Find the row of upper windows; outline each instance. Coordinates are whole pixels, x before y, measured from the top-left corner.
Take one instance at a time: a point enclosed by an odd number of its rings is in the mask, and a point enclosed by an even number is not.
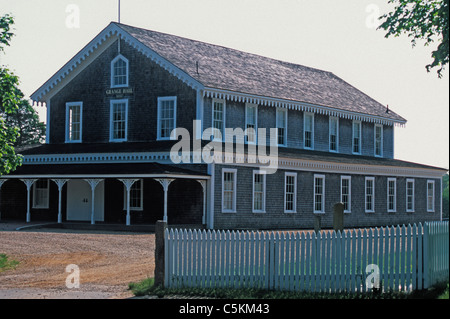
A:
[[[177,97],[158,97],[158,103],[157,126],[157,136],[158,140],[163,140],[170,139],[172,132],[176,127]],[[128,129],[128,99],[110,100],[110,142],[116,142],[127,141]],[[83,102],[70,102],[66,104],[66,142],[82,142],[82,136]],[[257,134],[258,123],[257,114],[258,107],[253,104],[246,104],[245,129],[247,133],[245,137],[247,143],[256,143],[258,137]],[[225,125],[225,103],[214,101],[212,113],[213,113],[212,121],[215,132],[214,136],[223,136]],[[279,108],[276,112],[276,122],[277,142],[279,146],[287,146],[287,110]],[[304,128],[303,133],[305,149],[314,149],[314,113],[304,113]],[[339,118],[335,117],[330,117],[329,122],[329,148],[330,152],[338,152],[339,144]],[[352,150],[354,154],[361,154],[361,146],[362,140],[361,125],[361,121],[353,121],[352,128]],[[374,148],[375,156],[382,156],[383,148],[383,129],[382,125],[375,124],[374,129]]]
[[[110,126],[109,138],[110,142],[122,142],[128,140],[128,115],[129,103],[128,99],[110,100],[110,111],[109,128]],[[166,140],[171,138],[171,133],[176,127],[176,111],[177,97],[158,97],[157,132],[157,136],[158,140]],[[82,142],[83,119],[83,102],[70,102],[66,104],[66,143],[78,143]]]
[[[258,105],[249,103],[245,104],[245,117],[246,143],[257,143],[258,139]],[[222,100],[214,99],[212,105],[212,124],[213,128],[216,132],[220,132],[219,136],[223,139],[225,128],[226,103]],[[287,133],[288,113],[286,108],[277,108],[276,113],[276,122],[277,142],[278,146],[287,146]],[[314,150],[314,135],[315,131],[314,124],[314,113],[305,112],[303,119],[303,133],[304,149]],[[339,117],[329,117],[329,152],[339,152]],[[362,136],[361,121],[352,121],[352,154],[362,154]],[[383,157],[383,125],[374,124],[374,154],[379,157]]]
[[[222,169],[222,213],[235,213],[237,200],[237,169]],[[257,213],[264,213],[266,210],[266,175],[258,170],[253,171],[252,204],[252,212]],[[291,172],[286,172],[284,186],[284,213],[297,213],[297,173]],[[314,213],[325,213],[325,175],[314,174],[313,193],[313,209]],[[375,213],[375,177],[366,177],[365,182],[364,209],[366,213]],[[351,176],[341,176],[340,185],[340,195],[341,201],[344,205],[344,213],[350,213],[352,200],[351,193]],[[387,195],[386,199],[388,212],[397,212],[397,178],[387,178]],[[406,212],[414,212],[415,208],[415,179],[406,179]],[[426,205],[428,212],[435,212],[435,182],[432,180],[427,180]]]

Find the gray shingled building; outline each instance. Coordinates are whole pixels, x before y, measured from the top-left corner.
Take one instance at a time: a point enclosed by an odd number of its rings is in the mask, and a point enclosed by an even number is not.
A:
[[[332,227],[332,205],[343,202],[345,227],[376,226],[410,223],[441,219],[443,169],[394,159],[394,127],[404,125],[406,120],[332,73],[188,39],[112,22],[58,71],[31,96],[34,101],[45,104],[47,111],[47,139],[45,144],[23,150],[24,164],[14,172],[1,178],[1,219],[10,219],[119,224],[127,225],[152,224],[164,218],[169,224],[203,225],[208,228],[263,229],[311,228],[319,216],[323,227]],[[178,158],[172,151],[182,139],[182,128],[189,138],[189,151]],[[277,168],[271,172],[260,151],[266,143],[265,155],[271,155],[269,145],[275,146],[277,153],[268,162]],[[227,128],[244,134],[229,137]],[[225,141],[232,141],[232,149],[225,149]]]

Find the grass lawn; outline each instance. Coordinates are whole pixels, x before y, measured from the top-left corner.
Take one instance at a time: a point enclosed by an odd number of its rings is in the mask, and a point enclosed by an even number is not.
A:
[[[298,292],[274,291],[255,289],[231,289],[217,288],[213,289],[209,288],[168,288],[166,289],[154,286],[154,282],[153,278],[149,278],[137,283],[130,283],[129,288],[136,296],[155,295],[159,297],[174,295],[223,299],[449,299],[449,283],[444,283],[424,291],[417,291],[409,294],[400,292],[374,293],[320,293]]]
[[[8,256],[4,254],[0,254],[0,273],[9,269],[13,269],[20,263],[17,261],[13,260],[9,260]]]

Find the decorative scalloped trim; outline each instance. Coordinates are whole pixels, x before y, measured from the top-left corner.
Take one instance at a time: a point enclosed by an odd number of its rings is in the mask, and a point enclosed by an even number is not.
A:
[[[319,114],[338,117],[348,119],[361,121],[392,126],[393,125],[404,127],[405,123],[406,122],[387,119],[377,116],[375,116],[337,109],[305,103],[285,100],[273,98],[256,96],[248,94],[215,89],[213,88],[205,88],[203,91],[203,97],[222,99],[238,102],[253,103],[260,105],[285,108],[287,109],[314,113]]]
[[[31,96],[32,100],[38,102],[42,102],[41,99],[60,83],[73,71],[80,65],[98,48],[109,38],[112,36],[116,36],[125,40],[128,44],[147,57],[186,84],[195,90],[203,88],[202,84],[174,65],[140,42],[113,22],[102,31],[73,58],[67,63],[34,93]]]

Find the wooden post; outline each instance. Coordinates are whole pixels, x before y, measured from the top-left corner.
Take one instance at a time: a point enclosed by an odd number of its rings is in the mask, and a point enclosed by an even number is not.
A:
[[[30,194],[31,188],[32,186],[37,179],[23,179],[21,180],[25,183],[27,190],[27,206],[26,221],[28,224],[31,220],[31,208],[30,210],[31,204]]]
[[[62,189],[65,184],[68,180],[66,179],[53,179],[53,181],[57,184],[58,188],[59,195],[58,206],[58,217],[57,221],[58,223],[62,223]]]
[[[315,214],[314,217],[315,215],[314,222],[314,229],[315,233],[319,233],[321,230],[321,218],[320,214]]]
[[[166,179],[155,179],[163,186],[164,194],[164,214],[163,221],[167,222],[168,220],[168,212],[167,214],[168,208],[168,192],[169,186],[174,180],[175,179],[170,179],[164,178]]]
[[[127,198],[126,207],[127,212],[126,219],[126,225],[129,226],[130,226],[131,222],[130,211],[130,192],[132,185],[139,179],[119,179],[124,185],[126,188],[127,193],[126,200]]]
[[[344,229],[344,204],[342,203],[336,203],[333,207],[333,228],[335,231],[339,231],[338,230],[342,232]]]
[[[167,222],[163,221],[157,221],[155,229],[155,266],[154,281],[154,285],[157,286],[164,287],[165,271],[165,231],[167,227]]]
[[[103,179],[85,179],[85,180],[91,187],[91,202],[92,200],[91,207],[91,224],[94,225],[95,223],[95,190],[97,186]]]

